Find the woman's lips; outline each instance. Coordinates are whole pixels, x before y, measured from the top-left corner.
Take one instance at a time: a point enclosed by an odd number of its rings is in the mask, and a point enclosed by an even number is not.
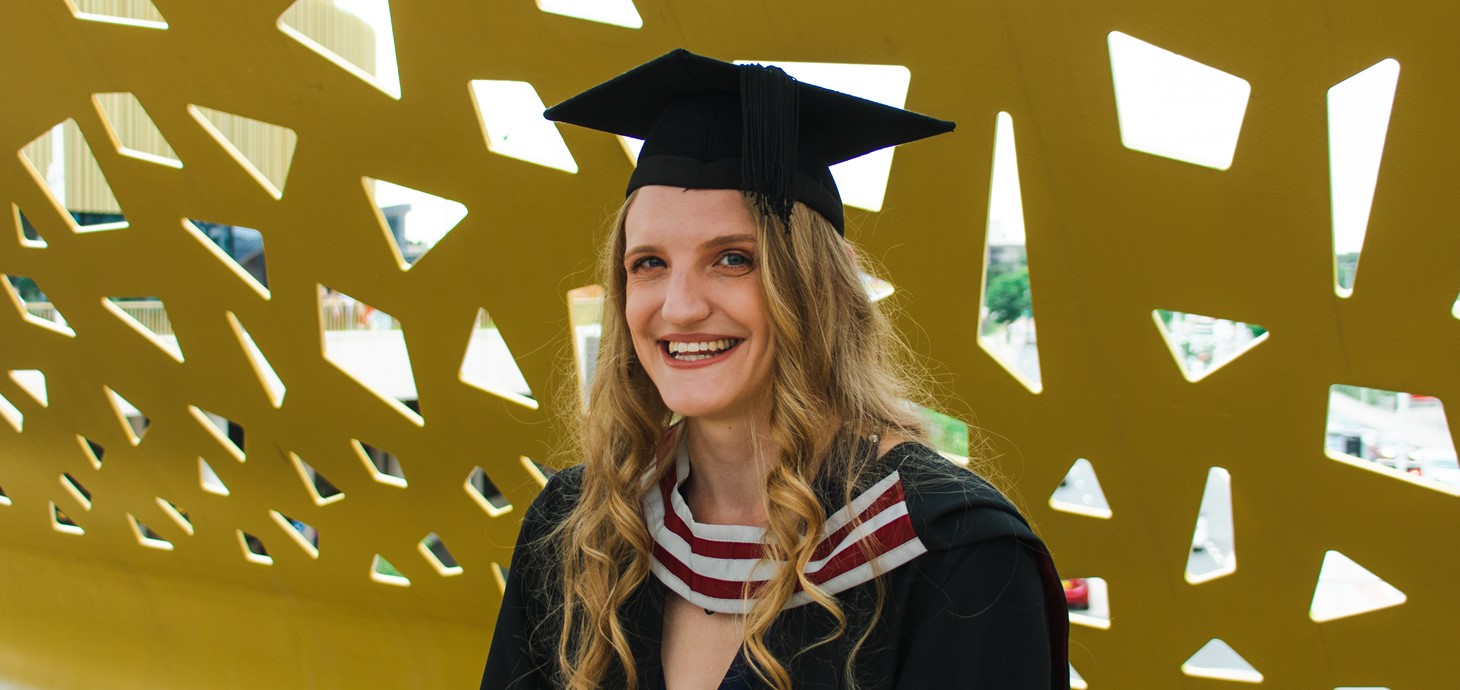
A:
[[[658,340],[659,349],[664,360],[671,366],[675,368],[697,368],[710,365],[718,362],[734,352],[743,343],[744,339],[725,338],[720,340],[734,341],[723,350],[670,353],[670,340]]]

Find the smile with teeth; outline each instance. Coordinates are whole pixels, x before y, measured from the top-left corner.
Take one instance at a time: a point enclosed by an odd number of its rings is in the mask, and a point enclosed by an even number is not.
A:
[[[733,338],[697,342],[661,341],[670,356],[675,360],[689,362],[705,360],[720,356],[737,345],[742,340]]]

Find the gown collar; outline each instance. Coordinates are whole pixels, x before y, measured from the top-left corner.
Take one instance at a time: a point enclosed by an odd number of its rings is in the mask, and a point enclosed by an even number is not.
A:
[[[643,503],[647,525],[654,542],[652,572],[665,587],[707,611],[741,614],[751,611],[758,590],[784,566],[784,561],[765,557],[770,538],[762,527],[697,523],[679,489],[690,476],[691,468],[683,425],[678,425],[665,440],[674,445],[672,471],[664,472],[659,481],[646,481]],[[928,550],[914,530],[899,472],[892,469],[828,516],[818,544],[805,570],[808,580],[827,595],[836,595],[901,566]],[[810,596],[798,586],[782,610],[799,607],[811,602]]]

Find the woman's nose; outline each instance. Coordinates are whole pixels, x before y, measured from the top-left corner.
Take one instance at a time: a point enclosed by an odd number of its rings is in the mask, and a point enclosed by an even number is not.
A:
[[[672,276],[665,295],[661,311],[663,318],[670,323],[683,324],[693,323],[707,318],[712,310],[707,289],[708,287],[700,277],[687,272]]]

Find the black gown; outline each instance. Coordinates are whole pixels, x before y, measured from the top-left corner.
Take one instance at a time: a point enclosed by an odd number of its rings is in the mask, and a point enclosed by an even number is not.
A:
[[[1002,690],[1069,689],[1067,653],[1068,619],[1063,590],[1048,551],[1010,502],[981,477],[955,467],[929,447],[905,442],[886,452],[867,475],[897,472],[911,527],[927,551],[879,575],[883,589],[881,612],[853,665],[859,687],[868,689],[991,688]],[[481,686],[485,690],[521,690],[561,687],[556,658],[560,613],[554,605],[560,600],[555,563],[542,544],[530,548],[573,508],[580,490],[582,466],[558,473],[528,510],[514,555]],[[765,638],[799,689],[847,688],[846,661],[858,634],[848,634],[831,643],[797,654],[807,645],[835,629],[835,621],[819,606],[806,605],[784,610]],[[620,611],[637,661],[638,689],[662,688],[660,653],[665,599],[671,589],[652,574]],[[878,598],[876,582],[864,582],[836,594],[855,631],[864,631]],[[623,670],[617,669],[602,682],[605,688],[625,688]],[[831,515],[837,493],[818,484],[818,492]]]

